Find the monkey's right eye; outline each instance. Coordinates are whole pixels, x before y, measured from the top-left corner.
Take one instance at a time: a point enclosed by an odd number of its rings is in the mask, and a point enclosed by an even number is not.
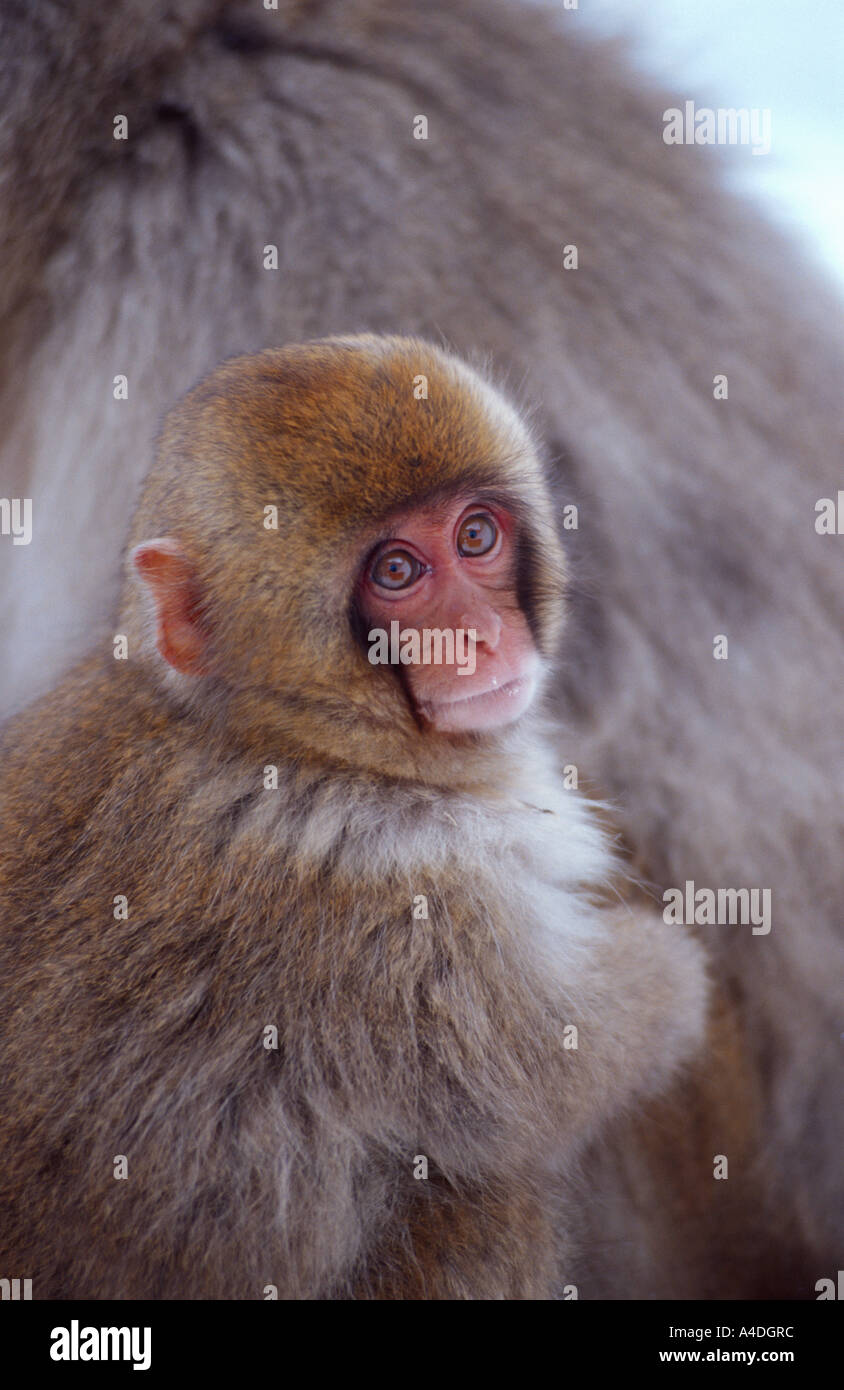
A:
[[[370,577],[374,583],[383,588],[391,590],[397,590],[409,587],[420,577],[424,568],[420,561],[409,552],[399,549],[383,551],[373,563],[370,569]]]

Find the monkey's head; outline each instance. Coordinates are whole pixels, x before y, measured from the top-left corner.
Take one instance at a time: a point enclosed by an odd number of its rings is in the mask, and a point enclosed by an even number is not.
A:
[[[131,647],[165,674],[195,711],[210,710],[231,739],[327,755],[360,766],[438,779],[453,776],[458,745],[468,757],[498,747],[531,707],[562,619],[564,566],[542,471],[529,431],[516,411],[480,376],[449,353],[420,340],[365,336],[322,340],[228,361],[197,386],[168,416],[133,527],[130,561],[144,584],[130,584],[123,616]],[[144,615],[154,614],[154,643]]]

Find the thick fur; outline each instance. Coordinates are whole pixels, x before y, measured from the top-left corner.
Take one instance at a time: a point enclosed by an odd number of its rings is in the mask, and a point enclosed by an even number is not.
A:
[[[547,15],[500,0],[340,0],[262,11],[260,5],[131,3],[23,6],[0,2],[3,284],[1,431],[3,494],[34,497],[35,536],[29,548],[1,540],[3,696],[8,707],[49,684],[108,624],[118,587],[127,498],[143,475],[163,410],[221,357],[289,340],[355,330],[444,334],[459,348],[488,353],[531,393],[555,458],[559,499],[579,503],[569,625],[556,704],[572,732],[562,749],[612,802],[640,872],[659,889],[685,882],[770,886],[776,915],[770,937],[707,928],[714,967],[741,1041],[726,1052],[712,1044],[710,1075],[678,1097],[672,1117],[618,1139],[625,1163],[595,1156],[584,1169],[584,1206],[605,1221],[600,1242],[587,1230],[577,1283],[620,1296],[717,1289],[725,1296],[749,1296],[766,1287],[786,1230],[785,1294],[811,1297],[815,1279],[841,1263],[843,1115],[840,1104],[842,936],[842,760],[834,693],[844,688],[844,552],[840,539],[814,534],[814,502],[842,486],[841,313],[836,298],[752,212],[720,190],[711,149],[663,145],[662,112],[678,98],[642,88],[613,49],[584,43],[575,11]],[[720,1134],[717,1151],[750,1153],[719,1186],[711,1178],[710,1129]],[[714,1087],[733,1097],[743,1067],[755,1104],[714,1110]],[[721,1220],[724,1189],[753,1232]],[[124,371],[131,382],[128,402],[111,400],[111,378]],[[130,141],[112,140],[112,115],[129,114]],[[712,661],[712,637],[729,635],[730,661]],[[280,271],[262,270],[262,246],[279,245]],[[562,245],[579,245],[580,269],[562,270]],[[729,401],[712,400],[712,377],[729,374]],[[686,1141],[690,1113],[702,1140],[690,1165]],[[429,141],[412,140],[411,120],[428,114]],[[657,1172],[662,1181],[637,1187],[628,1174]],[[739,1268],[730,1251],[738,1244],[755,1255]]]
[[[657,1093],[701,1042],[705,993],[701,950],[682,932],[629,907],[603,905],[614,870],[601,833],[576,795],[555,784],[550,750],[527,717],[514,733],[436,736],[419,726],[396,673],[369,665],[350,620],[360,566],[390,511],[408,497],[408,455],[415,487],[426,496],[473,490],[473,475],[520,507],[520,548],[531,533],[535,573],[526,579],[539,640],[548,646],[558,621],[563,561],[547,525],[548,505],[529,435],[488,386],[444,354],[421,343],[364,338],[272,352],[225,365],[172,415],[132,532],[137,540],[153,520],[189,551],[211,645],[213,675],[174,683],[149,642],[133,582],[124,609],[132,660],[93,659],[6,731],[1,811],[3,1031],[8,1110],[0,1154],[0,1255],[4,1267],[28,1269],[41,1297],[258,1297],[269,1282],[285,1297],[551,1297],[560,1287],[555,1189],[586,1142],[636,1096]],[[276,496],[282,511],[280,533],[262,529],[262,504]],[[113,892],[128,896],[129,922],[110,921]],[[429,1189],[412,1174],[417,1154],[430,1162]],[[415,402],[412,380],[427,375],[431,399]],[[115,1154],[130,1162],[126,1184],[111,1175]],[[263,789],[265,764],[279,766],[279,788]],[[278,1050],[261,1047],[266,1026],[278,1028]],[[578,1027],[578,1048],[563,1047],[568,1024]],[[421,893],[429,916],[412,916]]]

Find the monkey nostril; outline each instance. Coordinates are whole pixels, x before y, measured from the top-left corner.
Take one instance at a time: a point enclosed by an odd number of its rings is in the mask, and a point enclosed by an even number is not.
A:
[[[477,635],[477,642],[484,645],[493,652],[498,646],[502,626],[500,617],[492,609],[484,616],[477,614],[464,613],[460,618],[460,625],[466,632],[473,628]]]

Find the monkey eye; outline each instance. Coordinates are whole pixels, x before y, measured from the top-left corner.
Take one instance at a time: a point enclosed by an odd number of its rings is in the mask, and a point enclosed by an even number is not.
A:
[[[399,549],[385,550],[374,562],[370,570],[370,577],[374,583],[383,588],[393,590],[406,588],[415,583],[425,568],[418,559],[407,551]]]
[[[484,555],[492,549],[496,542],[499,534],[497,525],[488,514],[478,513],[468,517],[460,524],[456,541],[458,554],[465,557],[474,557]]]

